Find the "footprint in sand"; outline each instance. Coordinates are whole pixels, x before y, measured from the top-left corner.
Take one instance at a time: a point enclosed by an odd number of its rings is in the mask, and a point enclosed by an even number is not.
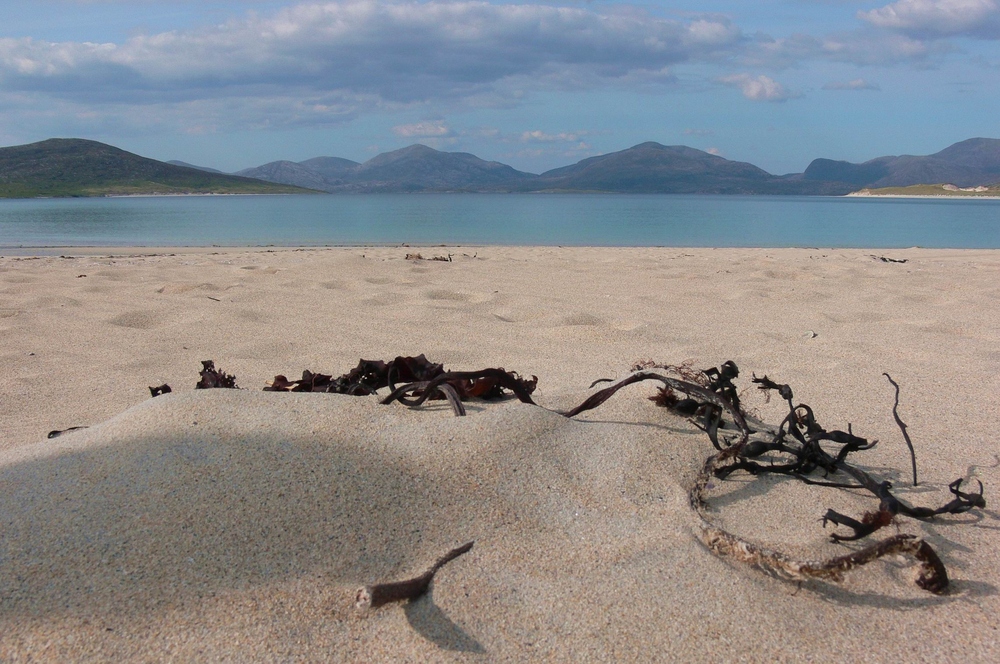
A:
[[[562,318],[561,325],[570,326],[590,326],[599,325],[604,322],[602,319],[587,313],[576,313]]]
[[[441,301],[468,301],[472,298],[469,294],[441,289],[443,290],[432,290],[425,293],[425,297],[430,300]]]
[[[385,293],[381,293],[362,299],[362,302],[367,305],[374,306],[389,306],[398,304],[402,302],[406,299],[405,295],[398,293],[387,292]]]
[[[109,324],[121,327],[135,329],[151,329],[159,324],[159,317],[155,312],[138,310],[124,313],[109,320]]]
[[[198,284],[188,283],[169,283],[156,290],[157,293],[164,294],[183,294],[198,289],[213,292],[217,292],[226,290],[212,283],[207,282]]]

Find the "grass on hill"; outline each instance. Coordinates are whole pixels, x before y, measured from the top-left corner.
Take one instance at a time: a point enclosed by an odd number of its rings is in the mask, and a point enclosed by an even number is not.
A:
[[[175,194],[262,194],[319,193],[308,189],[173,165],[139,156],[102,143],[79,139],[51,139],[37,143],[0,149],[0,197],[13,198]]]

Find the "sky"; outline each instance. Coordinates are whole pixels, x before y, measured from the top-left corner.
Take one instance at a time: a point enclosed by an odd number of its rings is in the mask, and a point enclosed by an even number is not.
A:
[[[858,162],[884,155],[929,154],[970,137],[1000,137],[1000,0],[696,0],[638,2],[560,1],[270,2],[250,0],[0,0],[0,146],[25,144],[53,137],[88,138],[160,160],[174,159],[231,172],[276,160],[334,156],[360,161],[418,142],[441,150],[467,152],[536,173],[648,141],[693,147],[781,174],[802,171],[817,156]]]

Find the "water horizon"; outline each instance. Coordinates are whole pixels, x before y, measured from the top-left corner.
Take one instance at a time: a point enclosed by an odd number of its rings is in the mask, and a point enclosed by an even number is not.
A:
[[[0,250],[9,253],[93,247],[190,248],[384,246],[484,246],[495,245],[705,247],[810,247],[883,249],[917,247],[959,249],[1000,249],[1000,199],[629,194],[417,194],[142,196],[0,200]]]

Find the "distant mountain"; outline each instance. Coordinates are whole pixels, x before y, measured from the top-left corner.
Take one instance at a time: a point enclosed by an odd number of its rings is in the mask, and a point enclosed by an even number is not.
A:
[[[775,176],[749,163],[734,161],[686,146],[666,146],[650,141],[621,151],[594,157],[538,175],[518,171],[501,163],[485,161],[467,153],[442,152],[420,144],[379,155],[363,163],[335,157],[319,157],[300,162],[279,161],[240,171],[240,175],[331,192],[600,192],[629,193],[756,194],[842,195],[864,188],[949,183],[964,187],[1000,183],[1000,140],[979,138],[957,143],[931,156],[880,157],[861,164],[816,158],[803,173]]]
[[[582,160],[576,164],[548,171],[532,182],[532,188],[540,190],[649,193],[750,194],[819,194],[848,193],[850,187],[811,182],[793,181],[773,175],[749,163],[733,161],[686,146],[666,146],[653,142],[646,142],[625,150]]]
[[[534,175],[518,171],[509,166],[496,162],[489,162],[467,153],[453,153],[441,152],[423,145],[417,144],[392,152],[381,154],[360,165],[351,177],[353,181],[374,189],[432,190],[477,191],[508,190],[533,179]]]
[[[242,170],[237,174],[277,182],[319,189],[329,192],[407,192],[440,191],[508,191],[535,177],[499,163],[486,161],[467,153],[442,152],[420,144],[416,144],[399,150],[381,154],[363,163],[335,157],[319,157],[296,163],[284,161],[273,162],[254,168]]]
[[[921,184],[949,183],[962,187],[970,187],[1000,183],[1000,139],[974,138],[957,143],[934,154],[926,156],[915,156],[909,155],[880,157],[860,164],[826,159],[815,159],[800,177],[804,181],[834,181],[847,183],[856,188],[904,187]]]
[[[268,163],[258,167],[241,170],[234,174],[239,176],[253,178],[270,182],[302,187],[323,191],[327,190],[328,182],[320,173],[294,162],[282,160]]]
[[[335,157],[317,157],[301,162],[300,165],[322,175],[323,177],[331,180],[342,179],[346,177],[354,170],[358,168],[361,164],[357,162],[346,159]]]
[[[195,165],[178,160],[169,160],[165,163],[177,166],[185,167],[212,173],[220,174],[224,174],[223,171],[208,167],[200,166]]]
[[[50,139],[42,142],[0,149],[0,197],[15,198],[51,196],[93,196],[139,194],[198,193],[306,193],[303,189],[235,176],[211,173],[196,169],[173,165],[139,156],[103,143],[80,139]]]

